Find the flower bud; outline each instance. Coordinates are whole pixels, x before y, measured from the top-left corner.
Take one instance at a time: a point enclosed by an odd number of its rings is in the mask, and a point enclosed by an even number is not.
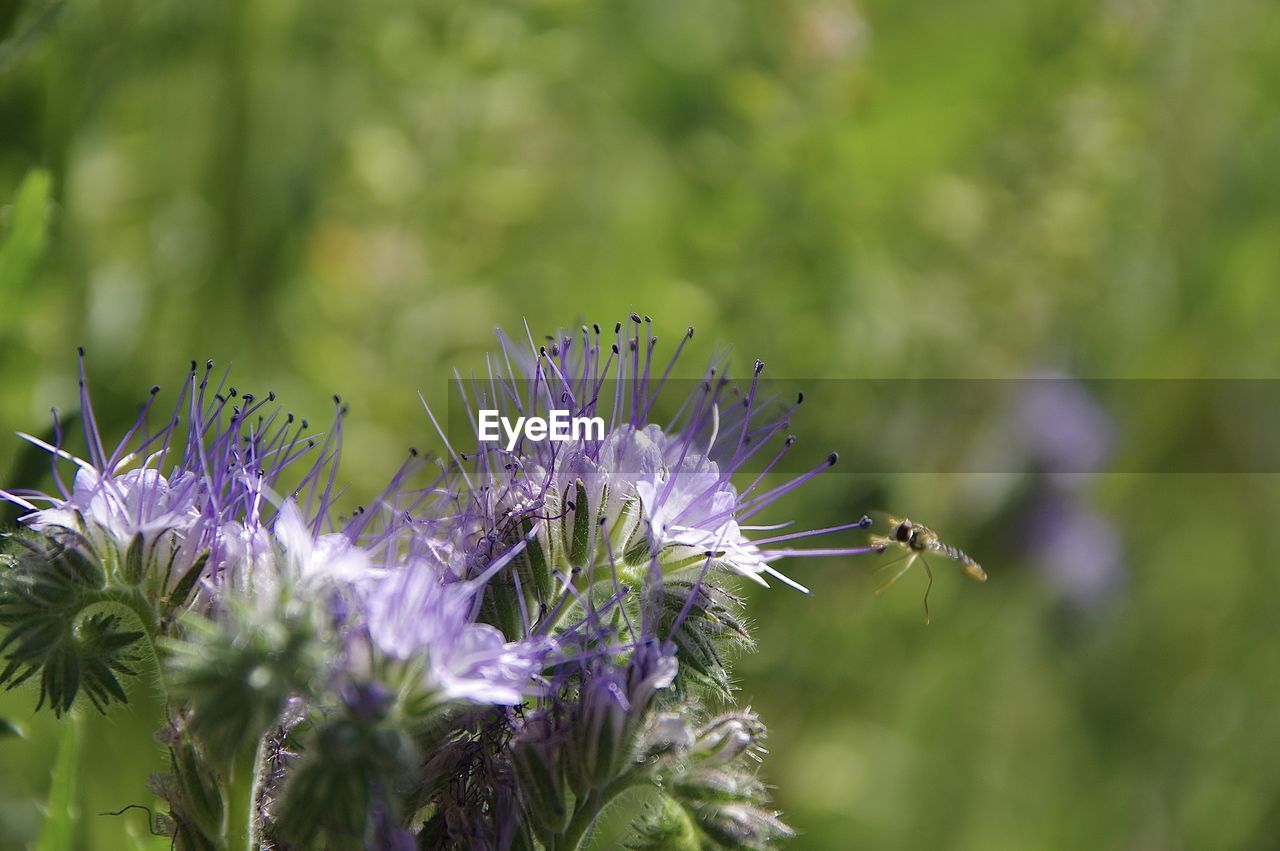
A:
[[[641,751],[645,760],[654,759],[671,754],[678,754],[690,748],[694,742],[694,734],[681,716],[676,713],[660,713],[652,720],[644,736]]]
[[[748,711],[739,713],[730,713],[714,719],[699,730],[691,752],[702,764],[709,766],[722,766],[730,764],[743,755],[758,749],[766,733],[765,727],[753,713]]]
[[[562,746],[557,740],[550,720],[545,715],[539,714],[527,719],[524,729],[512,745],[512,760],[526,807],[526,813],[538,837],[546,844],[567,826],[570,814]]]
[[[575,755],[574,792],[580,797],[584,796],[593,788],[605,785],[615,777],[627,760],[629,749],[625,734],[628,727],[628,716],[632,706],[619,679],[612,672],[595,675],[583,687],[578,721],[575,725],[576,741]]]

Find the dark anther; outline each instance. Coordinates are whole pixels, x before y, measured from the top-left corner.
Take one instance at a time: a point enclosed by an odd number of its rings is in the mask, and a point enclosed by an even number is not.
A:
[[[784,442],[787,447],[793,446],[796,441],[796,435],[788,435]]]
[[[759,375],[763,370],[765,365],[762,360],[757,359],[754,364],[754,374]]]
[[[237,390],[234,386],[228,387],[228,393],[229,397],[237,397]]]
[[[839,457],[837,452],[832,452],[828,457],[827,462],[829,466],[834,466],[837,462]]]
[[[601,331],[600,325],[597,323],[593,323],[592,326],[595,334],[600,335]]]
[[[246,393],[243,397],[245,404],[251,404],[256,399],[255,395],[251,393]]]
[[[287,424],[291,424],[294,422],[295,418],[294,414],[291,412],[287,414],[287,418],[286,420]]]
[[[872,518],[866,515],[864,515],[860,520],[858,525],[863,528],[866,528],[871,526],[873,522]]]
[[[629,347],[632,352],[637,351],[637,340],[633,339],[629,341]]]
[[[799,391],[797,398],[797,404],[803,403],[804,399],[804,393]]]
[[[80,357],[85,357],[85,348],[82,346],[77,346],[77,352]]]
[[[154,396],[160,392],[160,388],[159,385],[153,385],[150,391],[150,395]]]
[[[208,370],[212,370],[214,366],[214,360],[209,358],[206,362],[206,367]]]
[[[573,501],[567,501],[567,506],[570,511],[576,511],[576,503]]]
[[[543,358],[547,357],[547,350],[545,346],[539,346],[539,355]]]
[[[652,320],[650,316],[646,315],[643,318],[645,323],[652,323]]]
[[[309,424],[308,420],[304,418],[301,422],[301,429],[305,429],[309,428]]]
[[[416,457],[420,454],[416,447],[410,447],[409,450],[411,457]]]
[[[622,323],[620,322],[616,322],[615,325],[615,333],[618,333],[620,331]]]
[[[338,394],[334,394],[332,398],[336,405],[341,405],[341,399]]]
[[[272,402],[276,401],[276,395],[273,391],[269,391],[268,396],[268,402]]]
[[[198,367],[197,362],[194,358],[191,362],[191,368],[192,374],[196,372]]]
[[[692,339],[694,335],[695,330],[693,326],[689,326],[686,331],[686,339]]]
[[[314,448],[315,444],[315,440],[310,438],[307,442],[308,449],[309,448]]]
[[[616,343],[611,345],[612,352],[616,355],[619,354],[619,348],[617,344]]]
[[[631,320],[637,324],[641,322],[640,316],[633,311],[630,315]]]

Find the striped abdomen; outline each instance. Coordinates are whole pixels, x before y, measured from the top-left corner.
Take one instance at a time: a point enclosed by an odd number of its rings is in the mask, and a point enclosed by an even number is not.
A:
[[[936,541],[933,548],[944,556],[961,564],[966,573],[972,578],[978,581],[986,581],[987,576],[982,567],[973,559],[961,550],[942,541]]]

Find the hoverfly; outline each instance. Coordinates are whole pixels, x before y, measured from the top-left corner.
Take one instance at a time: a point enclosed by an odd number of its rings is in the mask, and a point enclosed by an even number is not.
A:
[[[876,573],[901,563],[901,567],[875,590],[877,595],[887,590],[913,566],[917,559],[922,563],[928,577],[928,583],[924,596],[925,619],[929,622],[928,598],[933,582],[933,574],[926,555],[935,555],[958,563],[969,577],[980,582],[985,582],[987,578],[985,571],[974,559],[959,549],[942,541],[936,532],[928,527],[905,518],[883,516],[877,525],[884,525],[885,534],[870,534],[870,543],[882,552],[891,549],[901,550],[903,555],[876,568]]]

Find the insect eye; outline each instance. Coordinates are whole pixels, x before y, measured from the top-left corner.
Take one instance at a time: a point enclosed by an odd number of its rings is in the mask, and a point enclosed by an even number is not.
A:
[[[909,522],[903,522],[896,527],[895,534],[896,540],[904,543],[908,541],[912,535],[912,529]]]

